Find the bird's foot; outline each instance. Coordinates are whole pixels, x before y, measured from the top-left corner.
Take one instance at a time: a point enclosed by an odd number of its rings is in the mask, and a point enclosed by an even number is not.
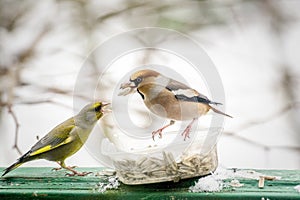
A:
[[[152,138],[154,142],[154,138],[156,134],[157,135],[158,134],[160,139],[161,137],[162,139],[162,131],[166,128],[174,124],[176,122],[173,120],[171,120],[170,123],[161,128],[157,130],[152,132]]]
[[[163,128],[161,128],[157,130],[152,132],[152,137],[153,141],[155,141],[154,137],[156,137],[154,136],[158,134],[160,139],[161,137],[162,139],[162,134]]]
[[[190,126],[186,127],[186,129],[182,132],[182,136],[184,136],[184,140],[185,142],[186,138],[190,138],[190,137],[189,133],[190,135],[191,126]]]
[[[190,138],[190,133],[192,126],[192,122],[191,125],[190,123],[182,133],[182,136],[184,136],[184,140],[185,142],[186,138]]]
[[[58,167],[56,168],[52,168],[52,171],[58,171],[62,169],[62,167]]]
[[[184,140],[185,142],[186,138],[190,138],[190,133],[193,123],[198,120],[198,118],[194,118],[182,133],[182,136],[184,136]]]
[[[60,167],[56,167],[58,168],[52,168],[52,171],[58,171],[64,168]],[[70,166],[67,168],[69,168],[73,169],[77,167],[78,166]]]

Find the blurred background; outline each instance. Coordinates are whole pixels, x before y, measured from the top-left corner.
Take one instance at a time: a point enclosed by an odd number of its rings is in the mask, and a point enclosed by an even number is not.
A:
[[[31,0],[18,1],[14,0],[0,0],[0,162],[0,167],[6,167],[16,160],[21,153],[25,153],[35,142],[59,123],[74,114],[73,99],[93,100],[92,96],[72,95],[77,75],[90,52],[100,44],[114,35],[137,28],[148,27],[158,27],[172,29],[188,35],[199,43],[205,50],[216,66],[222,79],[226,97],[226,112],[234,116],[234,119],[226,121],[223,133],[218,143],[218,149],[220,165],[226,167],[253,168],[300,169],[300,97],[299,93],[300,79],[300,56],[300,2],[296,0],[275,1],[259,0],[232,0],[156,1],[136,0],[131,1],[119,0],[114,1],[52,0],[37,1]],[[66,161],[69,165],[88,166],[100,166],[85,148]],[[90,56],[90,77],[95,74],[101,61]],[[54,162],[36,161],[26,164],[26,166],[56,166]]]

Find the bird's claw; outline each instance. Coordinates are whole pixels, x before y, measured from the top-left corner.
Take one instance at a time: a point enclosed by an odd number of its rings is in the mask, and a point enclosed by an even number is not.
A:
[[[56,168],[52,168],[52,171],[58,171],[64,169],[62,167],[58,167]],[[73,169],[77,167],[78,166],[70,166],[67,168],[69,168]]]
[[[184,136],[184,140],[185,142],[186,138],[190,138],[190,133],[193,123],[199,118],[194,118],[182,133],[182,136]]]
[[[184,136],[184,140],[185,142],[186,138],[190,138],[190,133],[191,127],[188,126],[182,133],[181,135]]]
[[[53,168],[50,170],[54,171],[57,171],[63,169],[60,167],[56,167],[58,168]]]
[[[153,141],[155,141],[154,137],[156,137],[154,136],[158,134],[160,139],[162,138],[162,130],[164,129],[159,129],[157,130],[152,132],[152,137]]]
[[[189,133],[186,133],[184,136],[184,141],[186,141],[186,138],[190,138]]]

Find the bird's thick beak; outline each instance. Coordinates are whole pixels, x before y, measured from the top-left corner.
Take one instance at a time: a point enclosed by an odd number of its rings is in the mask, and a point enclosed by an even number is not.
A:
[[[134,89],[136,89],[136,85],[132,82],[127,82],[129,83],[125,83],[121,84],[120,89],[122,89],[122,91],[117,95],[120,96],[125,96],[129,94],[133,93],[137,90]]]
[[[112,112],[111,111],[111,109],[106,106],[110,105],[110,103],[102,103],[101,110],[101,112],[105,114],[106,113]],[[104,108],[105,108],[105,109],[104,110]]]

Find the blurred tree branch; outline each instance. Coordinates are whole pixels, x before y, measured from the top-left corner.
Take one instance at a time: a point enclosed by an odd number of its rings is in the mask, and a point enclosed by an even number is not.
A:
[[[7,105],[8,110],[9,114],[11,114],[12,117],[14,121],[15,125],[15,137],[14,144],[13,148],[16,149],[19,154],[22,155],[22,153],[19,147],[18,146],[18,141],[19,131],[19,127],[20,125],[16,115],[12,109],[12,105]]]
[[[19,131],[20,127],[20,123],[14,110],[13,111],[13,106],[15,103],[15,90],[17,87],[27,85],[21,78],[21,74],[24,67],[27,62],[31,59],[35,58],[36,54],[36,49],[38,45],[44,38],[50,29],[50,24],[45,24],[42,29],[39,33],[35,35],[31,42],[24,49],[20,49],[15,55],[11,55],[14,61],[5,63],[6,62],[0,62],[0,80],[2,84],[0,90],[0,111],[6,107],[9,113],[12,117],[15,125],[15,136],[13,148],[21,155],[22,154],[21,150],[18,145]],[[24,2],[20,4],[19,8],[13,12],[7,12],[8,7],[13,8],[16,6],[13,2],[5,1],[1,1],[1,12],[0,27],[5,29],[9,32],[18,31],[21,23],[20,22],[24,16],[30,12],[32,8],[28,2]],[[2,46],[1,52],[3,54],[5,46]],[[48,100],[47,102],[53,102]],[[28,103],[27,101],[22,103]]]
[[[234,132],[240,132],[258,125],[261,125],[271,121],[277,118],[282,116],[284,114],[294,109],[296,109],[300,106],[300,102],[295,102],[287,105],[275,112],[271,114],[270,115],[260,119],[257,119],[249,121],[239,126]]]
[[[231,23],[237,23],[241,26],[257,20],[256,15],[258,15],[260,20],[270,17],[275,36],[278,42],[277,53],[280,60],[278,69],[283,69],[282,78],[280,83],[289,103],[279,110],[263,118],[253,120],[246,122],[233,131],[224,131],[225,135],[236,138],[265,149],[276,148],[284,148],[299,151],[299,147],[275,146],[268,146],[264,144],[253,141],[238,134],[250,128],[267,123],[294,109],[299,109],[299,102],[296,100],[294,87],[298,85],[291,82],[291,76],[292,72],[289,71],[282,42],[282,34],[287,29],[287,24],[298,20],[297,16],[282,11],[278,3],[274,1],[250,1],[246,0],[232,1],[210,1],[206,0],[198,1],[171,1],[161,1],[158,3],[154,1],[121,1],[109,12],[104,8],[97,7],[92,11],[89,6],[89,1],[75,0],[76,1],[64,0],[57,0],[56,4],[66,6],[61,6],[61,12],[65,12],[66,7],[71,10],[67,13],[71,16],[58,23],[66,24],[77,32],[83,33],[79,39],[86,38],[88,42],[87,53],[94,44],[92,36],[100,30],[99,26],[108,23],[108,20],[120,19],[122,25],[120,29],[128,29],[146,26],[157,26],[165,28],[170,28],[189,33],[200,30],[209,26],[220,26],[227,25]],[[37,58],[37,46],[47,37],[49,32],[52,31],[53,25],[45,22],[44,26],[37,35],[32,35],[31,42],[27,47],[15,55],[11,55],[14,61],[11,65],[6,65],[0,62],[0,81],[5,83],[0,85],[0,109],[6,107],[13,119],[15,124],[15,142],[14,147],[20,154],[21,152],[18,146],[18,140],[20,125],[16,114],[13,109],[14,105],[23,104],[21,105],[54,104],[70,108],[69,106],[49,98],[43,98],[43,93],[48,93],[91,100],[91,97],[87,97],[79,94],[74,94],[72,90],[59,88],[50,86],[42,86],[22,80],[22,71],[29,61]],[[0,1],[0,27],[11,33],[20,28],[23,22],[22,19],[30,12],[34,4],[39,4],[36,2],[26,1],[22,4],[19,2]],[[31,100],[27,101],[15,95],[15,89],[26,85],[33,86],[42,90],[39,99]],[[99,74],[97,66],[99,65],[96,58],[91,56],[90,58],[91,66],[94,68],[91,73],[91,78],[98,78],[93,75]],[[139,62],[146,63],[151,54],[149,50]],[[257,9],[257,14],[252,11]],[[9,81],[2,81],[7,78]]]
[[[270,146],[263,143],[260,143],[247,138],[242,136],[243,135],[237,134],[247,129],[253,128],[253,127],[267,123],[277,118],[282,116],[284,114],[291,111],[291,110],[296,109],[300,107],[300,102],[295,102],[290,104],[289,104],[284,107],[276,112],[271,114],[270,115],[260,119],[256,119],[251,121],[249,121],[239,126],[236,130],[232,131],[224,131],[223,133],[227,136],[233,137],[237,139],[241,140],[250,144],[258,146],[265,149],[265,150],[269,150],[273,148],[281,148],[288,149],[296,151],[300,151],[300,146],[295,147],[291,146]]]

